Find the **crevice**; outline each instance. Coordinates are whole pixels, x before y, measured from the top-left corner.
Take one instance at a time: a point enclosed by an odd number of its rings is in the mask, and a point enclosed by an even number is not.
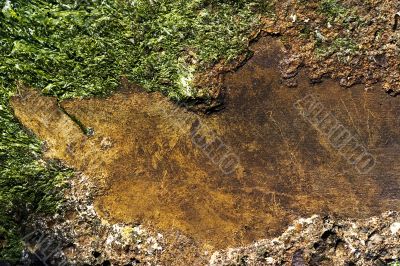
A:
[[[95,133],[94,132],[93,128],[87,127],[75,116],[71,114],[61,105],[59,100],[57,100],[57,104],[58,108],[74,122],[86,136],[91,136]]]

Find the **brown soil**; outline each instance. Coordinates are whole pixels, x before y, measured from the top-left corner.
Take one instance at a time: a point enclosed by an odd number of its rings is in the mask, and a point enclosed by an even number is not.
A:
[[[227,75],[224,82],[227,95],[225,109],[213,115],[197,115],[173,104],[157,93],[150,94],[126,88],[110,97],[65,101],[61,103],[64,110],[87,127],[94,128],[94,136],[87,136],[57,105],[55,99],[38,95],[28,90],[23,96],[13,98],[12,103],[17,118],[40,138],[47,142],[46,157],[56,158],[98,180],[100,186],[106,186],[105,193],[96,199],[96,208],[103,218],[112,221],[147,224],[164,231],[178,230],[191,237],[201,250],[212,250],[250,243],[255,240],[279,234],[297,216],[327,213],[344,217],[368,217],[390,209],[400,210],[399,172],[396,155],[400,150],[399,98],[393,98],[376,89],[365,90],[361,85],[347,90],[330,80],[317,84],[310,84],[304,74],[298,75],[298,88],[289,88],[281,83],[279,65],[283,48],[279,42],[271,38],[262,38],[253,48],[255,56],[237,72]],[[313,128],[300,114],[293,104],[310,93],[318,95],[320,101],[368,150],[376,160],[376,166],[367,174],[361,174],[330,146],[328,139]],[[219,150],[213,149],[213,159],[220,160],[226,154],[236,154],[241,162],[232,173],[224,174],[220,164],[213,162],[193,140],[193,136],[204,136],[208,144],[221,140],[226,145]],[[180,254],[183,250],[173,249],[169,254]]]

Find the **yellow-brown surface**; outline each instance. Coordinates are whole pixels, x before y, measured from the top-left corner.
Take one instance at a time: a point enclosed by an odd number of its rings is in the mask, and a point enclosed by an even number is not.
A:
[[[96,199],[96,208],[103,218],[113,221],[142,222],[163,230],[180,230],[205,249],[210,250],[249,243],[254,240],[278,234],[297,216],[328,213],[346,217],[366,217],[390,209],[399,210],[399,165],[395,157],[399,153],[400,121],[400,99],[387,96],[380,90],[364,91],[362,87],[342,88],[334,80],[312,85],[304,78],[299,78],[299,88],[288,88],[281,85],[278,69],[280,45],[272,39],[263,39],[253,47],[255,55],[244,67],[225,77],[226,97],[225,109],[212,115],[198,115],[175,105],[156,92],[150,94],[126,88],[110,97],[65,101],[61,103],[66,112],[94,130],[94,136],[87,136],[57,105],[53,98],[40,96],[31,91],[24,92],[24,97],[14,97],[12,103],[17,118],[47,144],[46,156],[60,159],[70,166],[98,179],[101,186],[106,185],[105,193]],[[327,138],[315,130],[292,105],[309,93],[318,94],[320,101],[368,150],[376,159],[376,166],[367,174],[360,174],[330,146]],[[196,143],[199,136],[205,137],[207,143],[220,139],[226,146],[214,156],[221,158],[229,152],[238,156],[240,162],[232,173],[224,174],[220,166],[212,161]]]

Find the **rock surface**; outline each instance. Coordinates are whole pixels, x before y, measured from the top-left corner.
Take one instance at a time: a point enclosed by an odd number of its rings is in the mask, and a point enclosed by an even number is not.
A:
[[[202,240],[210,245],[218,242],[222,245],[211,251],[249,244],[256,240],[278,235],[300,215],[305,218],[314,214],[334,213],[343,217],[367,217],[398,208],[398,172],[395,166],[398,152],[398,98],[389,97],[377,90],[365,91],[359,85],[345,91],[333,81],[310,85],[308,81],[295,73],[302,61],[296,58],[280,61],[280,45],[271,50],[273,38],[265,38],[256,45],[253,58],[239,70],[226,78],[228,102],[225,110],[218,115],[200,117],[176,107],[160,95],[140,92],[122,92],[105,99],[93,99],[62,102],[64,111],[75,116],[84,124],[93,128],[94,135],[87,136],[57,106],[54,99],[37,95],[15,98],[13,104],[15,113],[22,123],[47,142],[46,156],[60,159],[69,166],[84,173],[69,181],[70,190],[66,194],[65,212],[57,217],[36,220],[35,231],[50,238],[52,242],[61,245],[60,251],[49,259],[49,264],[60,265],[64,257],[73,265],[121,265],[142,263],[152,265],[206,265],[210,257],[201,244]],[[371,237],[370,242],[378,245],[379,254],[373,254],[369,262],[352,254],[338,231],[341,227],[331,226],[330,230],[335,232],[334,237],[323,235],[334,219],[313,218],[299,229],[291,229],[277,240],[286,238],[293,246],[272,246],[265,261],[251,253],[252,248],[239,248],[228,256],[222,251],[213,256],[212,263],[252,263],[261,265],[268,263],[301,265],[305,263],[323,265],[326,256],[328,265],[345,263],[378,263],[378,257],[385,263],[395,255],[399,245],[393,240],[389,251],[381,252],[384,233]],[[320,102],[350,130],[371,147],[379,160],[376,169],[368,175],[361,175],[340,158],[340,154],[306,122],[293,105],[311,92],[319,94]],[[202,173],[209,173],[213,166],[200,150],[195,148],[189,134],[191,129],[201,123],[215,129],[240,154],[241,162],[248,170],[228,179],[216,171],[209,174],[196,175],[193,169],[207,167]],[[289,66],[288,79],[297,78],[299,88],[295,89],[281,85],[279,71]],[[391,233],[398,230],[398,224],[389,216],[383,216],[382,222],[387,222]],[[233,197],[218,197],[223,184],[232,189]],[[41,252],[34,237],[29,241],[32,251]],[[354,242],[366,241],[365,236],[356,232]],[[263,167],[271,166],[274,162],[278,164],[269,174]],[[227,219],[232,219],[233,229],[228,232]],[[272,240],[259,241],[268,249]],[[102,197],[106,199],[96,208],[95,201]],[[323,236],[328,243],[315,244]],[[183,134],[175,122],[182,123]],[[189,172],[177,180],[184,171]],[[178,158],[171,163],[171,156]],[[205,229],[214,229],[211,234]],[[336,221],[341,224],[347,221]]]
[[[214,253],[209,264],[214,266],[227,265],[290,265],[294,266],[313,265],[385,265],[400,261],[400,214],[396,212],[386,212],[380,216],[362,220],[343,220],[330,217],[313,216],[306,219],[297,219],[280,237],[259,241],[254,244],[244,247],[228,249]]]
[[[364,83],[367,88],[379,82],[381,87],[390,95],[397,95],[400,91],[400,75],[398,71],[398,59],[400,52],[399,40],[400,34],[398,22],[400,7],[398,1],[386,0],[382,1],[374,0],[366,0],[360,5],[358,1],[350,0],[339,1],[333,0],[325,0],[323,1],[275,1],[274,15],[264,17],[261,33],[276,36],[280,36],[285,44],[286,67],[282,67],[282,77],[287,85],[296,85],[295,81],[288,81],[288,77],[294,78],[296,66],[299,62],[306,67],[310,80],[319,81],[324,77],[329,77],[339,80],[342,86],[349,87],[355,84]]]

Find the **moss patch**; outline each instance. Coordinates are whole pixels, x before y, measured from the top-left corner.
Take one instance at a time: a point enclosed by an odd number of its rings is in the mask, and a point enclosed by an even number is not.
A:
[[[34,87],[42,89],[44,93],[64,98],[94,95],[103,95],[112,91],[118,86],[120,77],[124,76],[148,90],[162,91],[172,98],[179,100],[202,96],[192,82],[195,74],[221,60],[231,60],[246,51],[249,33],[259,24],[259,18],[257,14],[268,11],[269,7],[262,0],[220,1],[201,0],[191,1],[182,0],[136,1],[122,1],[112,0],[104,1],[100,4],[87,1],[86,5],[70,4],[62,4],[63,1],[21,1],[3,2],[0,36],[5,36],[1,41],[1,52],[6,58],[0,65],[0,73],[8,83],[20,80]]]

